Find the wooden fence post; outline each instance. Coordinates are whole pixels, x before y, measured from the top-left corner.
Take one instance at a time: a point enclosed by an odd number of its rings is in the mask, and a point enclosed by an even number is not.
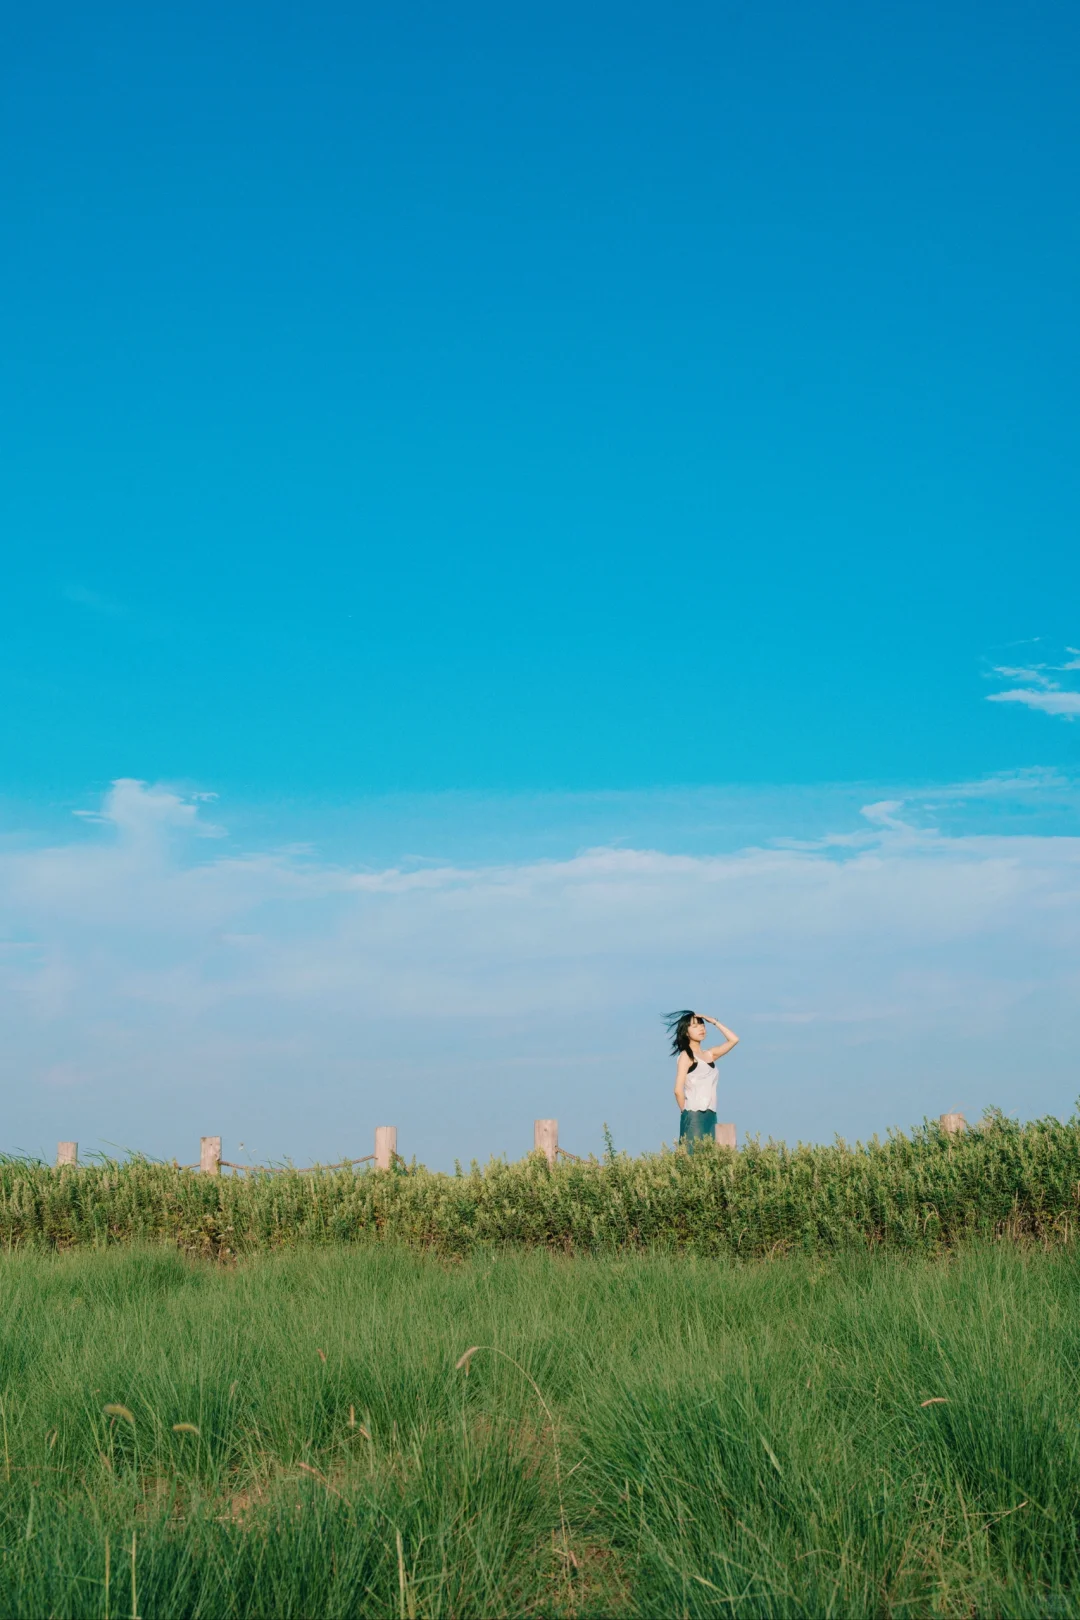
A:
[[[393,1126],[377,1126],[375,1133],[375,1166],[377,1170],[390,1170],[397,1150],[397,1128]]]
[[[57,1157],[56,1161],[57,1167],[68,1165],[76,1166],[78,1162],[78,1143],[71,1141],[60,1141],[57,1145]]]
[[[717,1145],[734,1149],[737,1145],[736,1128],[734,1123],[718,1123],[715,1127],[715,1138]]]
[[[946,1113],[940,1116],[939,1125],[946,1134],[951,1136],[962,1132],[968,1127],[965,1117],[960,1113]]]
[[[558,1122],[554,1119],[539,1119],[534,1122],[534,1151],[540,1151],[544,1153],[550,1166],[554,1167],[558,1149]]]
[[[203,1136],[200,1140],[200,1171],[205,1174],[214,1175],[220,1175],[221,1147],[221,1136]]]

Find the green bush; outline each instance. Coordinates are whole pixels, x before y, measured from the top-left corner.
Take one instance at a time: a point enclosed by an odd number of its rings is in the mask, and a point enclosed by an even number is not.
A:
[[[135,1241],[174,1244],[186,1252],[225,1257],[298,1244],[333,1244],[392,1240],[455,1256],[493,1245],[539,1246],[572,1254],[658,1248],[745,1259],[790,1251],[814,1254],[858,1246],[929,1253],[968,1237],[1066,1239],[1074,1232],[1080,1200],[1080,1119],[1044,1119],[1021,1125],[995,1113],[961,1136],[948,1137],[934,1124],[866,1144],[817,1146],[752,1141],[737,1151],[706,1146],[691,1156],[680,1150],[633,1158],[612,1153],[603,1160],[559,1161],[553,1170],[540,1154],[450,1175],[402,1165],[390,1171],[282,1171],[212,1177],[139,1158],[57,1170],[22,1158],[0,1162],[0,1241],[8,1247],[106,1245]]]

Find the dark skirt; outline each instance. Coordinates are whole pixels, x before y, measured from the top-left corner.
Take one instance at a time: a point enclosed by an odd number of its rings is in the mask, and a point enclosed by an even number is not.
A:
[[[699,1142],[706,1139],[715,1142],[716,1110],[685,1110],[681,1111],[680,1130],[680,1142],[685,1143],[690,1151]]]

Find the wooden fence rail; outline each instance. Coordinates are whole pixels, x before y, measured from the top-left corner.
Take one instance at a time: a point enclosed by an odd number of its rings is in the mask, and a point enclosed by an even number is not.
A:
[[[219,1176],[223,1167],[239,1173],[311,1173],[315,1171],[340,1169],[374,1161],[377,1170],[389,1170],[395,1162],[405,1164],[397,1149],[397,1128],[393,1126],[377,1126],[375,1132],[375,1152],[358,1158],[341,1160],[333,1164],[305,1167],[298,1171],[289,1166],[244,1165],[221,1159],[221,1136],[205,1136],[200,1139],[200,1164],[181,1167]],[[533,1152],[543,1152],[552,1168],[559,1157],[577,1162],[584,1162],[578,1156],[561,1147],[558,1140],[558,1122],[554,1119],[539,1119],[534,1122]],[[939,1127],[948,1136],[956,1135],[968,1127],[963,1113],[948,1112],[939,1116]],[[73,1141],[60,1141],[57,1145],[57,1167],[78,1166],[78,1143]],[[720,1146],[732,1149],[737,1147],[736,1124],[728,1122],[715,1124],[715,1141]]]

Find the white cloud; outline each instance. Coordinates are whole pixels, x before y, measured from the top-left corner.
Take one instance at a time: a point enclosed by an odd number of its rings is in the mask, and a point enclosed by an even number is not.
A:
[[[1057,689],[1016,688],[990,695],[987,701],[1018,703],[1049,714],[1070,718],[1080,713],[1080,692],[1064,691]]]
[[[188,832],[201,837],[224,837],[224,829],[199,819],[198,804],[216,799],[215,793],[197,792],[186,796],[161,785],[150,786],[138,779],[120,778],[113,783],[99,810],[77,809],[72,813],[85,821],[113,825],[126,841],[141,844],[152,843],[163,829],[175,829]]]
[[[1026,680],[1045,687],[1054,684],[1041,672],[1048,666],[1042,665],[1031,668],[1015,666],[998,665],[993,667],[992,674],[1002,678]]]
[[[932,803],[937,804],[956,801],[999,799],[1022,800],[1032,795],[1045,795],[1054,789],[1069,789],[1070,780],[1052,767],[1028,767],[1016,771],[995,773],[983,778],[949,785],[933,790]]]
[[[369,871],[323,862],[304,851],[235,852],[229,846],[195,859],[202,815],[195,797],[128,779],[115,783],[93,827],[64,845],[0,852],[0,936],[36,946],[0,954],[0,1011],[5,1027],[4,1065],[21,1131],[126,1141],[171,1155],[205,1129],[232,1129],[262,1153],[341,1154],[341,1131],[362,1142],[376,1118],[399,1121],[408,1150],[434,1157],[514,1146],[535,1113],[558,1112],[588,1147],[604,1118],[633,1146],[670,1134],[667,1065],[658,1015],[669,1005],[698,1003],[748,1032],[727,1068],[739,1124],[817,1137],[907,1122],[956,1101],[1067,1109],[1080,1018],[1080,837],[954,836],[911,825],[901,798],[866,806],[862,829],[799,845],[750,847],[725,855],[679,855],[656,849],[591,848],[565,860]]]
[[[1041,712],[1070,720],[1080,713],[1080,691],[1065,688],[1053,676],[1080,671],[1080,656],[1074,656],[1061,663],[1039,662],[1028,666],[996,665],[988,672],[991,678],[1022,681],[1027,684],[990,694],[987,701],[1002,703],[1016,703]],[[1076,649],[1067,646],[1065,652],[1076,655]]]

